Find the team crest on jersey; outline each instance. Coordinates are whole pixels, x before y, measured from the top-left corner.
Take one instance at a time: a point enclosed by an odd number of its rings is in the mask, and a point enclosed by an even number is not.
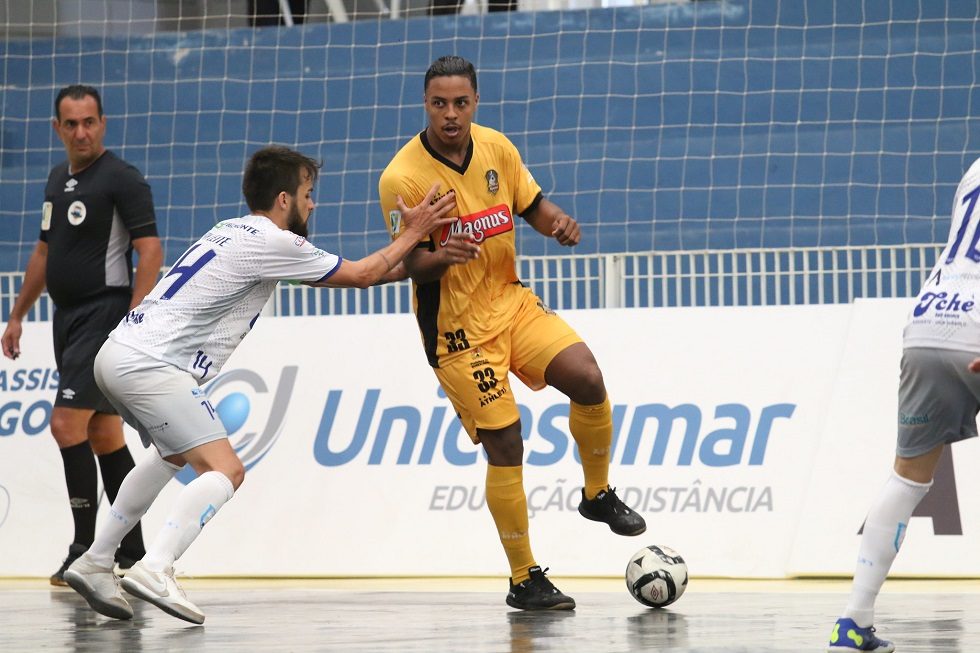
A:
[[[472,235],[474,242],[479,243],[490,237],[513,230],[513,219],[510,209],[507,205],[501,204],[477,213],[459,217],[455,222],[443,228],[440,239],[440,243],[443,247],[448,243],[450,236],[454,233],[468,233]]]
[[[401,212],[396,209],[389,212],[390,234],[393,238],[399,234],[401,229]]]
[[[68,209],[67,216],[69,223],[74,226],[78,226],[85,220],[87,213],[87,209],[83,202],[79,201],[73,201]]]
[[[485,176],[487,183],[487,189],[490,194],[495,195],[499,189],[499,176],[496,170],[491,169],[486,172]]]

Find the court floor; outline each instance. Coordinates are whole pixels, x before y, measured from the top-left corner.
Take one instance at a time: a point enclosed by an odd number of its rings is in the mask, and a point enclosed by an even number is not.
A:
[[[513,611],[504,604],[506,579],[241,580],[181,579],[188,594],[208,615],[205,624],[199,627],[173,618],[134,598],[135,619],[117,622],[95,614],[71,589],[50,587],[41,579],[0,579],[0,652],[15,653],[45,650],[74,652],[285,651],[523,653],[683,652],[708,653],[820,651],[845,600],[849,583],[839,580],[749,581],[693,579],[687,593],[669,609],[648,609],[631,599],[620,579],[554,579],[556,584],[578,601],[575,612],[530,613]],[[894,640],[900,652],[963,653],[980,651],[980,581],[889,581],[878,603],[878,633]]]

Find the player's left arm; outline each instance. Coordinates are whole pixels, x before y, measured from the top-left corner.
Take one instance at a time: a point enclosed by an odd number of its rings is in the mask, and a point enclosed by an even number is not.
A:
[[[560,245],[572,247],[578,244],[581,236],[579,225],[576,220],[566,213],[556,204],[542,197],[530,213],[523,216],[526,221],[537,231],[546,236],[554,237]]]

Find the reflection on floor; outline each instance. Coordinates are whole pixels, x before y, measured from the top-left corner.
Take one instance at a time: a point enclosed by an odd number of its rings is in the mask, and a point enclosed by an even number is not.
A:
[[[136,614],[132,621],[114,621],[97,615],[70,589],[50,588],[41,580],[0,580],[0,651],[24,653],[42,650],[86,652],[229,651],[326,651],[512,653],[583,653],[653,651],[668,653],[823,651],[831,627],[846,599],[847,581],[726,581],[693,579],[687,593],[674,605],[664,611],[645,608],[631,598],[619,579],[555,579],[556,584],[578,600],[575,612],[531,613],[511,611],[504,603],[506,581],[498,579],[192,580],[183,581],[189,597],[207,612],[207,622],[199,627],[170,617],[149,604],[131,599]],[[973,581],[889,581],[880,599],[877,624],[880,635],[895,641],[900,653],[973,653],[980,650],[980,583]]]

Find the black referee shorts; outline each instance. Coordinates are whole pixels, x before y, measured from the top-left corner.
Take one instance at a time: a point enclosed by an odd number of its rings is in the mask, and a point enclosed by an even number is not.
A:
[[[56,309],[52,323],[55,360],[60,377],[55,406],[68,408],[91,409],[101,413],[118,414],[110,402],[104,396],[94,380],[93,367],[95,358],[110,333],[129,310],[130,295],[122,293],[110,293],[95,298],[82,304],[62,309]]]

